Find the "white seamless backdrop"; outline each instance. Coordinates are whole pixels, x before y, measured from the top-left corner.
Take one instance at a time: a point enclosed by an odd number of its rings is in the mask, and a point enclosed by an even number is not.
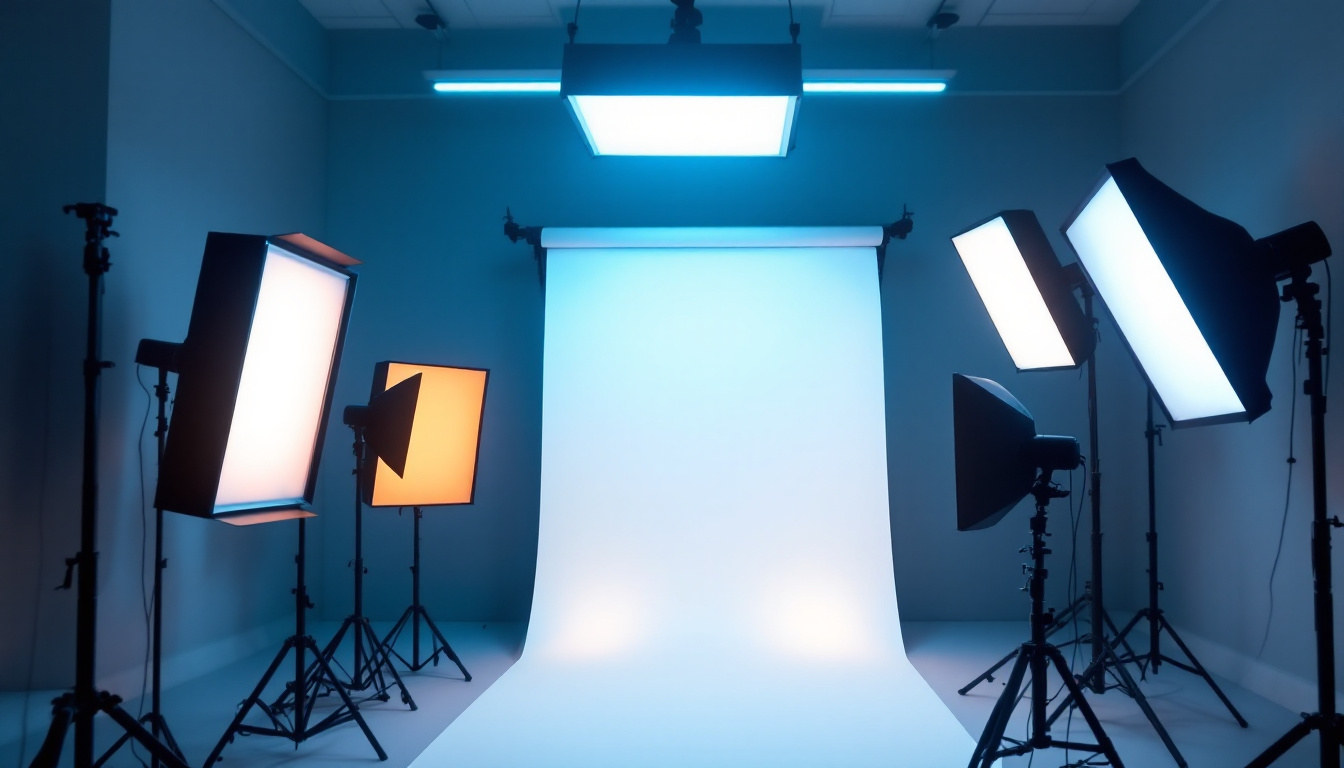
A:
[[[894,586],[887,489],[880,306],[875,251],[882,232],[874,228],[663,230],[544,230],[547,264],[541,503],[536,585],[526,647],[521,659],[430,746],[413,765],[500,766],[945,766],[967,760],[974,742],[904,657]]]

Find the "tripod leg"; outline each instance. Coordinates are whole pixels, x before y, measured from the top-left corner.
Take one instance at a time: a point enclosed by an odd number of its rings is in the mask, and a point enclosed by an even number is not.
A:
[[[1016,654],[1017,658],[1002,692],[993,709],[970,760],[969,768],[977,768],[977,764],[984,768],[989,768],[993,765],[997,748],[1001,742],[1012,713],[1016,705],[1019,691],[1030,660],[1029,655],[1020,647]]]
[[[427,610],[421,608],[421,612],[426,623],[430,629],[433,637],[440,643],[442,647],[434,651],[435,656],[439,651],[443,651],[448,658],[455,663],[464,676],[466,682],[470,682],[472,677],[428,614]]]
[[[185,757],[162,716],[156,716],[152,713],[147,713],[138,720],[143,725],[150,726],[152,734],[169,749],[180,759],[185,760]],[[91,768],[100,768],[104,765],[123,747],[132,739],[131,733],[127,730],[93,763]]]
[[[162,764],[168,768],[189,768],[184,760],[158,740],[131,715],[118,705],[120,699],[105,692],[99,694],[99,708],[115,721],[132,738],[145,748]]]
[[[349,713],[349,718],[354,720],[358,725],[375,751],[380,761],[387,761],[387,755],[366,723],[357,706],[343,686],[334,683],[336,679],[329,664],[323,656],[318,655],[316,663],[321,674],[333,683],[333,687]],[[302,738],[306,738],[309,733],[306,728],[306,719],[304,725],[304,731],[298,735]],[[311,731],[311,733],[320,732],[321,728]],[[317,651],[314,642],[312,650]],[[328,722],[335,722],[329,718]]]
[[[1012,651],[983,673],[965,686],[958,690],[959,695],[965,695],[972,689],[982,682],[988,681],[992,682],[994,678],[993,674],[1010,661],[1017,657],[1020,652],[1019,648]]]
[[[1117,656],[1113,646],[1106,645],[1106,654],[1110,661],[1115,674],[1120,678],[1127,691],[1132,691],[1132,696],[1161,739],[1180,768],[1186,768],[1187,764],[1177,747],[1151,707],[1146,698]]]
[[[106,751],[93,763],[91,768],[100,768],[126,744],[130,741],[131,737],[130,732],[125,732],[116,740],[110,748]]]
[[[52,721],[42,744],[31,763],[29,768],[55,768],[59,762],[65,738],[76,712],[76,708],[73,694],[66,694],[53,700]]]
[[[261,704],[265,709],[260,697],[289,651],[297,645],[294,636],[286,639],[280,651],[274,659],[252,692],[239,708],[233,720],[203,765],[203,768],[210,768],[219,758],[226,745],[232,741],[243,721],[254,705]]]
[[[388,688],[383,673],[384,667],[389,672],[393,679],[395,685],[399,688],[402,702],[408,705],[413,712],[418,708],[392,662],[390,657],[381,645],[368,619],[361,620],[361,630],[369,643],[370,651],[369,656],[366,662],[370,670],[369,680],[376,678],[379,692],[385,695]]]
[[[158,730],[160,740],[176,755],[185,761],[185,756],[168,726],[166,721],[160,715],[158,718]]]
[[[1126,633],[1118,631],[1108,612],[1103,609],[1103,615],[1104,621],[1111,633],[1112,639],[1109,644],[1113,650],[1119,647],[1123,647],[1125,651],[1125,658],[1136,658],[1136,654],[1126,640]],[[1117,656],[1117,664],[1120,660]]]
[[[1130,650],[1126,656],[1122,657],[1122,661],[1136,663],[1140,670],[1140,680],[1145,680],[1152,660],[1150,655],[1139,655]],[[1145,619],[1148,615],[1148,608],[1139,610],[1135,615],[1115,637],[1113,644],[1125,641],[1129,633],[1135,629],[1139,622]],[[1153,665],[1154,674],[1157,666]],[[1126,648],[1130,647],[1126,643]]]
[[[1097,742],[1097,746],[1113,768],[1124,768],[1116,750],[1090,705],[1086,700],[1082,688],[1072,674],[1061,653],[1055,647],[1049,646],[1044,650],[1055,666],[1069,692],[1068,700],[1075,703]]]
[[[1161,628],[1167,632],[1175,642],[1185,656],[1190,662],[1196,673],[1204,679],[1242,728],[1248,727],[1248,723],[1238,711],[1194,655],[1187,647],[1163,614],[1160,618]]]
[[[407,608],[393,627],[380,643],[381,651],[390,656],[394,656],[411,671],[415,671],[416,667],[395,650],[395,645],[404,629],[414,610],[413,606]]]
[[[1304,738],[1310,734],[1312,728],[1308,720],[1304,719],[1296,725],[1253,760],[1245,768],[1266,768],[1273,763]]]

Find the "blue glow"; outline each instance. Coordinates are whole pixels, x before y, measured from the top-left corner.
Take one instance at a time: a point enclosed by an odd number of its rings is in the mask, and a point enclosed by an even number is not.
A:
[[[571,95],[570,103],[595,155],[682,156],[783,156],[787,153],[797,96],[619,96]]]
[[[561,82],[557,81],[442,81],[434,83],[433,89],[440,93],[459,94],[518,93],[536,93],[559,94]]]
[[[881,81],[847,80],[849,81],[804,81],[802,90],[806,93],[850,93],[863,94],[906,93],[940,93],[946,90],[947,84],[942,82]]]

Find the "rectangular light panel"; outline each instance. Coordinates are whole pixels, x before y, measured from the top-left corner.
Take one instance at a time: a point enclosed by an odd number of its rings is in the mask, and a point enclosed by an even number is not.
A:
[[[400,478],[381,459],[377,460],[371,506],[428,506],[472,503],[483,408],[488,374],[486,370],[392,362],[387,364],[386,380],[380,392],[418,374],[422,376],[405,470]]]
[[[270,244],[254,312],[215,503],[215,513],[302,502],[311,467],[346,300],[348,276]]]
[[[1173,420],[1182,421],[1242,413],[1246,410],[1226,377],[1116,183],[1109,176],[1066,230],[1066,235],[1124,337]]]
[[[1003,217],[997,217],[982,225],[952,238],[954,244],[990,317],[1018,370],[1072,367],[1076,364]]]
[[[881,768],[939,768],[965,762],[975,743],[905,658],[895,592],[888,494],[881,306],[875,253],[880,227],[761,230],[542,230],[549,251],[545,302],[540,509],[535,586],[525,651],[517,662],[420,755],[414,767],[583,766],[587,768],[738,768],[745,766]]]
[[[577,120],[595,155],[678,156],[782,156],[787,153],[797,101],[797,96],[702,96],[668,95],[656,96],[572,95],[568,97]]]

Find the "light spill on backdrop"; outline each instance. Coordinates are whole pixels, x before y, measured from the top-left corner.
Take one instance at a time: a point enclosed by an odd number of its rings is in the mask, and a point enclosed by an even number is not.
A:
[[[895,597],[887,488],[881,317],[875,252],[882,230],[872,229],[543,230],[547,263],[541,505],[535,592],[525,651],[520,660],[422,754],[415,766],[819,766],[945,766],[966,760],[974,745],[970,737],[905,658]]]

